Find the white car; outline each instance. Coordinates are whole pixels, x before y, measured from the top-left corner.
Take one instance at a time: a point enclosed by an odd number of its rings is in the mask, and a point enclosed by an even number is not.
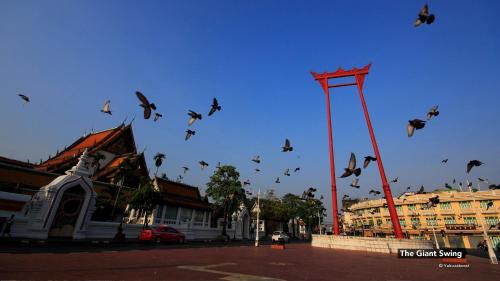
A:
[[[285,232],[281,231],[274,231],[272,235],[272,242],[273,242],[277,241],[282,240],[287,243],[289,241],[289,237]]]

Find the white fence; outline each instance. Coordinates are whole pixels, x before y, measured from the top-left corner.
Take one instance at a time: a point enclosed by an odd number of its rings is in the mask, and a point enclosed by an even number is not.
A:
[[[434,247],[432,241],[428,240],[405,239],[385,238],[360,237],[352,236],[317,235],[312,235],[312,246],[317,247],[350,250],[354,250],[371,252],[392,253],[397,253],[398,249],[433,249]]]

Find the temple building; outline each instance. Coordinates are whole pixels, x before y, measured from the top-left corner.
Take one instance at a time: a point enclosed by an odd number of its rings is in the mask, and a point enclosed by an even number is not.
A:
[[[206,198],[201,198],[198,188],[185,184],[168,180],[163,178],[155,177],[154,182],[154,187],[161,193],[162,203],[157,206],[152,214],[147,218],[149,224],[163,224],[174,225],[191,224],[192,226],[209,227],[211,219],[211,205]],[[144,223],[145,217],[142,211],[133,209],[128,211],[128,215],[125,219],[126,222],[135,223]]]
[[[33,164],[11,159],[0,157],[0,192],[7,192],[32,196],[41,188],[76,165],[84,150],[88,150],[90,179],[94,182],[94,187],[99,195],[94,220],[118,220],[126,205],[121,201],[119,192],[123,191],[121,199],[125,199],[126,195],[138,187],[141,178],[146,178],[149,174],[143,154],[137,152],[131,124],[127,125],[123,124],[115,128],[89,134],[81,137],[72,144],[54,156],[38,164]],[[20,205],[19,201],[0,199],[0,217],[4,217],[9,210],[4,210],[6,205]]]
[[[11,214],[15,216],[15,222],[12,228],[12,236],[36,239],[65,238],[80,239],[110,239],[115,235],[119,224],[125,222],[123,228],[127,238],[136,239],[146,218],[150,225],[169,224],[186,234],[187,239],[213,239],[221,233],[221,219],[213,217],[212,207],[207,198],[202,198],[197,187],[160,178],[153,178],[154,185],[161,196],[161,200],[153,213],[147,219],[142,210],[128,210],[127,203],[133,193],[144,180],[149,180],[149,174],[143,152],[138,154],[131,125],[122,124],[115,128],[89,134],[79,138],[72,144],[48,159],[36,164],[0,157],[0,231]],[[243,208],[233,215],[233,228],[227,233],[237,239],[249,238],[249,215],[247,209]]]
[[[402,230],[409,239],[416,239],[437,240],[441,247],[468,248],[476,248],[479,242],[483,241],[483,225],[496,248],[500,248],[500,226],[499,222],[500,212],[500,190],[488,190],[473,192],[464,192],[453,190],[437,190],[431,193],[421,194],[408,193],[398,198],[394,198],[394,201]],[[393,233],[392,225],[385,199],[364,200],[349,206],[350,212],[344,212],[344,229],[351,234],[369,237],[391,237]],[[427,207],[430,197],[439,196],[439,203],[433,207]]]

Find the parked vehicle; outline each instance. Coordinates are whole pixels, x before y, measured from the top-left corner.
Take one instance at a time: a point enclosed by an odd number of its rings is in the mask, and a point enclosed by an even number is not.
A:
[[[289,241],[289,237],[285,232],[281,231],[274,231],[272,235],[272,242],[273,242],[277,241],[282,240],[287,243]]]
[[[142,230],[139,234],[139,241],[153,241],[157,243],[165,242],[169,242],[184,243],[185,241],[185,235],[174,228],[169,226],[161,225],[154,229]]]

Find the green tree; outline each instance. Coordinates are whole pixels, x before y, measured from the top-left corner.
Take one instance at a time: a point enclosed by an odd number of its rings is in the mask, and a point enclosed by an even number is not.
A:
[[[292,237],[296,237],[295,228],[295,220],[298,216],[299,218],[301,204],[303,204],[299,196],[296,195],[291,193],[288,193],[283,196],[282,200],[284,211],[284,216],[285,216],[287,220],[292,220]]]
[[[157,153],[154,157],[155,164],[156,168],[155,177],[157,176],[158,171],[160,167],[163,163],[163,161],[165,158],[166,157],[165,154],[161,153]]]
[[[94,175],[99,171],[100,167],[100,161],[104,159],[105,159],[105,157],[102,153],[98,152],[97,152],[91,157],[93,158],[92,162],[92,166],[96,168],[95,169]]]
[[[299,216],[304,222],[308,227],[311,230],[314,226],[318,225],[318,221],[320,217],[324,217],[326,209],[325,209],[321,200],[310,198],[303,201],[299,208]]]
[[[234,166],[225,165],[218,168],[210,178],[210,180],[207,184],[206,194],[213,199],[216,206],[223,209],[223,224],[222,235],[227,237],[226,228],[229,215],[238,209],[241,203],[245,201],[245,192],[241,187],[241,183],[239,179],[239,173]]]
[[[135,190],[133,194],[129,203],[130,208],[138,210],[143,210],[145,213],[145,218],[143,228],[146,229],[148,228],[148,218],[156,206],[161,200],[161,194],[155,188],[152,181],[148,179],[139,189]]]

